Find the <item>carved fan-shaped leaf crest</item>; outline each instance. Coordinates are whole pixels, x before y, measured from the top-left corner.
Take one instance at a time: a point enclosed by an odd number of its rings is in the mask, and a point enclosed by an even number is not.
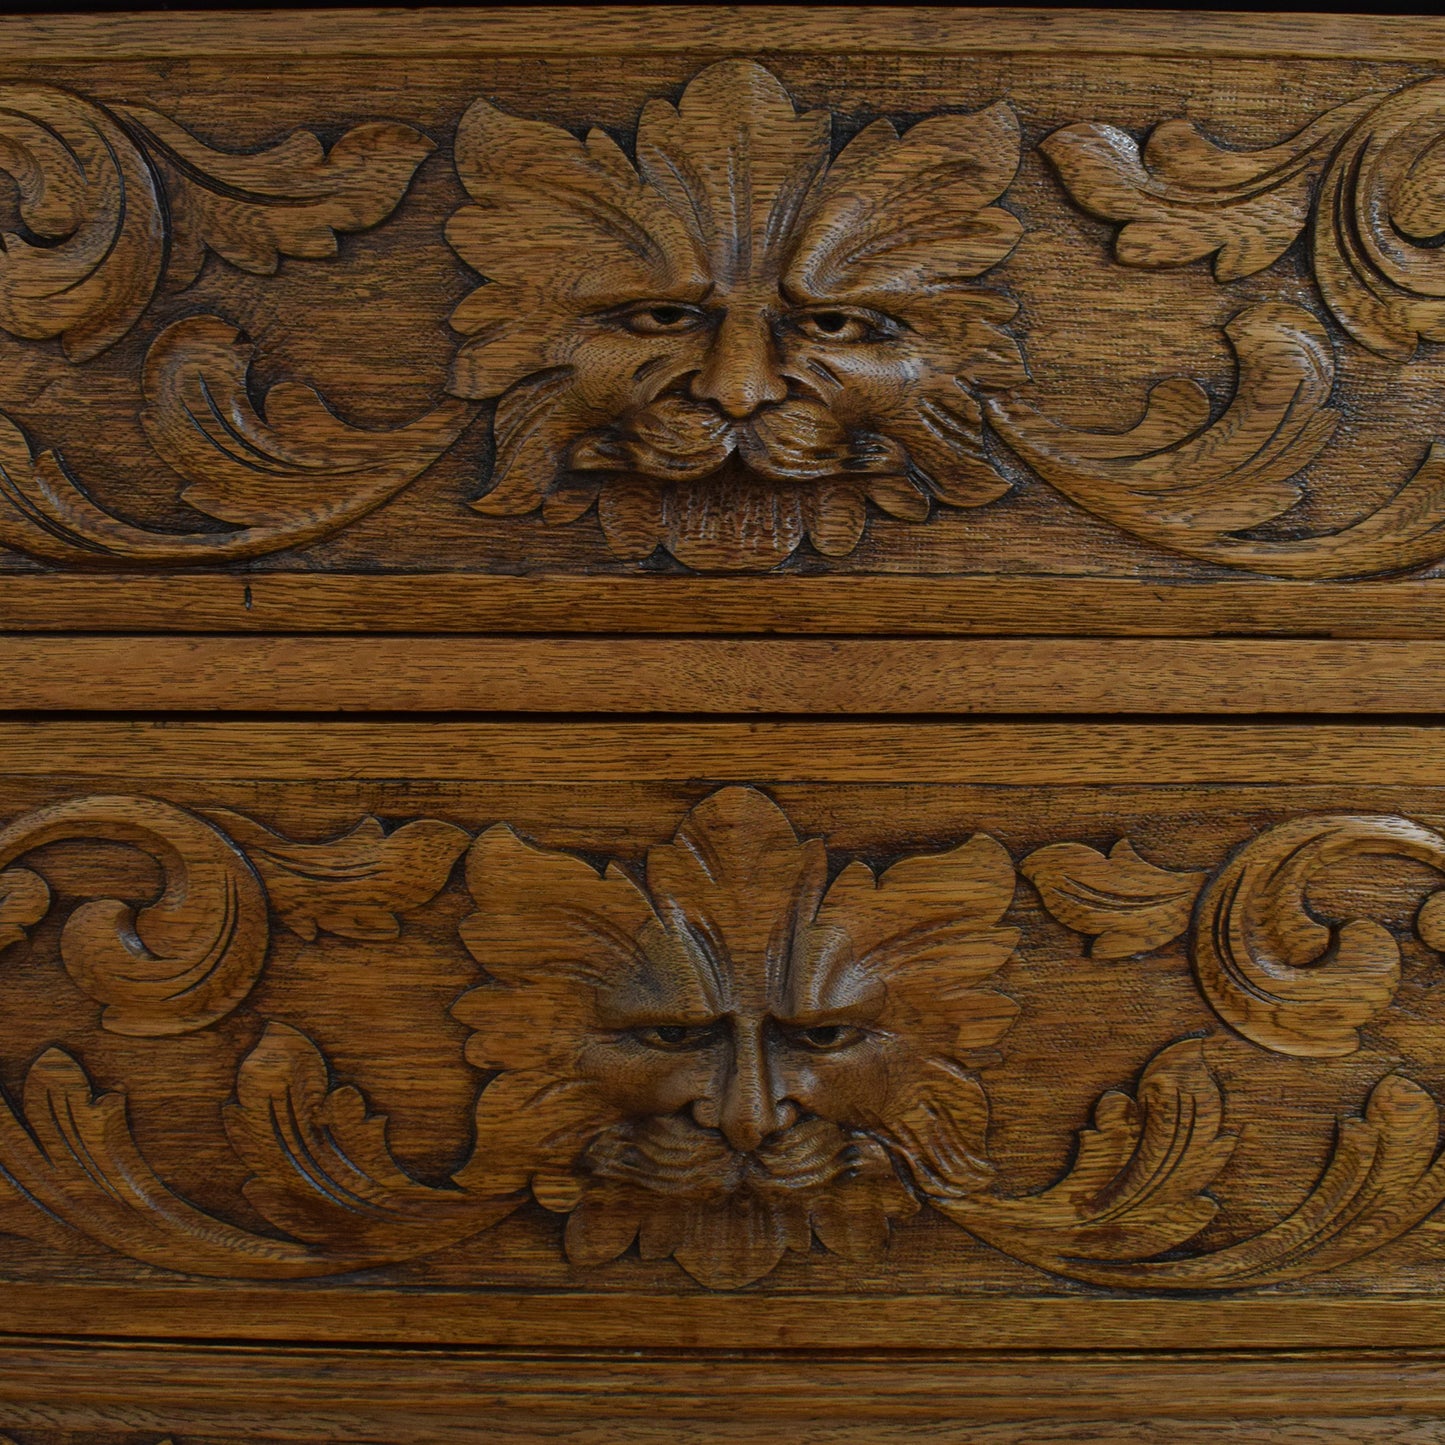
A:
[[[752,1282],[816,1239],[851,1256],[886,1245],[890,1222],[916,1213],[918,1181],[961,1196],[988,1179],[986,1102],[974,1069],[1012,1024],[1017,1005],[985,984],[1008,962],[1017,934],[997,925],[1013,894],[1014,869],[1001,845],[982,835],[947,853],[902,859],[880,875],[854,861],[828,886],[822,841],[800,839],[781,810],[760,791],[733,786],[702,800],[682,820],[672,840],[649,849],[640,876],[612,862],[602,874],[584,860],[528,844],[500,825],[479,837],[468,858],[468,882],[479,909],[463,925],[463,937],[490,980],[461,998],[454,1012],[475,1031],[467,1049],[475,1066],[498,1071],[478,1099],[475,1160],[457,1177],[468,1190],[503,1195],[525,1186],[544,1207],[568,1215],[567,1250],[576,1263],[602,1263],[636,1244],[644,1258],[673,1258],[704,1285],[729,1288]],[[828,1079],[857,1081],[830,1095]]]
[[[496,455],[489,485],[473,505],[488,515],[515,515],[540,508],[546,522],[570,523],[595,505],[607,544],[619,556],[643,561],[660,547],[693,569],[756,570],[779,566],[807,540],[826,557],[849,554],[863,537],[869,505],[897,521],[924,522],[937,503],[966,508],[997,500],[1008,488],[984,448],[979,394],[1026,380],[1021,351],[1003,327],[1017,310],[1011,299],[974,283],[1010,254],[1023,228],[997,201],[1018,169],[1021,138],[1014,112],[1002,101],[974,114],[929,117],[902,133],[888,120],[873,122],[830,158],[831,116],[798,107],[774,74],[753,61],[726,60],[699,72],[676,103],[655,98],[642,108],[632,158],[598,129],[583,137],[476,102],[458,127],[457,172],[473,201],[453,214],[447,236],[460,257],[488,280],[457,307],[451,322],[465,336],[450,379],[456,395],[495,400]]]

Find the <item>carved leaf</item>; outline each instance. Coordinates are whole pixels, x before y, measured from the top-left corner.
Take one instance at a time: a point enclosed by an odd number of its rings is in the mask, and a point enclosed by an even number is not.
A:
[[[1334,377],[1333,358],[1325,331],[1310,313],[1289,303],[1252,304],[1224,328],[1238,359],[1239,377],[1235,396],[1224,415],[1210,423],[1207,399],[1195,384],[1178,378],[1152,389],[1145,417],[1132,429],[1121,433],[1084,432],[1063,427],[1018,398],[994,398],[988,404],[991,421],[1015,451],[1047,481],[1079,505],[1129,531],[1178,549],[1214,555],[1220,534],[1255,527],[1293,506],[1300,490],[1288,480],[1322,450],[1339,418],[1326,404]]]
[[[1206,138],[1191,121],[1169,120],[1153,129],[1142,155],[1136,139],[1110,124],[1088,123],[1068,126],[1043,139],[1039,148],[1056,169],[1066,189],[1078,204],[1101,218],[1124,222],[1116,238],[1116,257],[1122,264],[1153,268],[1179,266],[1213,254],[1216,279],[1224,283],[1258,272],[1277,260],[1302,231],[1308,217],[1314,184],[1340,137],[1379,100],[1368,95],[1328,111],[1284,143],[1257,151],[1231,151]]]
[[[1177,1260],[1086,1264],[1072,1261],[1065,1272],[1094,1283],[1137,1288],[1202,1289],[1257,1287],[1319,1274],[1367,1255],[1414,1229],[1445,1200],[1445,1156],[1439,1155],[1439,1111],[1430,1094],[1407,1078],[1392,1073],[1370,1092],[1363,1118],[1341,1119],[1336,1145],[1319,1181],[1296,1210],[1272,1227],[1223,1249]]]
[[[1171,1044],[1154,1057],[1144,1071],[1134,1099],[1118,1091],[1104,1094],[1096,1107],[1094,1129],[1081,1131],[1075,1164],[1063,1179],[1038,1195],[1007,1198],[980,1196],[931,1200],[935,1207],[987,1242],[1039,1266],[1079,1278],[1081,1260],[1141,1259],[1179,1245],[1203,1229],[1217,1212],[1218,1205],[1203,1192],[1229,1160],[1237,1138],[1222,1131],[1223,1099],[1204,1059],[1202,1042],[1194,1038]]]
[[[4,1216],[7,1225],[67,1247],[65,1225],[125,1255],[162,1268],[218,1277],[285,1278],[326,1272],[333,1267],[304,1246],[243,1231],[198,1210],[168,1188],[140,1154],[129,1127],[122,1093],[94,1094],[83,1068],[64,1051],[51,1047],[31,1067],[24,1088],[24,1117],[0,1094],[0,1175],[30,1206],[30,1221]]]
[[[172,228],[169,282],[179,288],[190,284],[201,268],[206,247],[242,270],[258,274],[273,274],[281,257],[326,258],[337,254],[337,233],[361,231],[384,220],[399,203],[419,165],[436,147],[425,135],[405,124],[386,121],[365,122],[345,132],[328,150],[312,132],[298,130],[280,142],[253,153],[225,152],[208,146],[166,116],[144,106],[116,105],[112,110],[138,131],[165,172]]]
[[[1418,340],[1445,341],[1445,260],[1438,246],[1445,229],[1441,198],[1445,188],[1445,81],[1435,78],[1397,92],[1364,117],[1334,155],[1322,185],[1312,239],[1315,276],[1324,299],[1346,330],[1362,345],[1401,363],[1414,355]]]
[[[27,929],[42,919],[50,907],[50,891],[43,878],[28,869],[12,868],[0,872],[0,951],[25,938]]]
[[[264,882],[271,903],[289,928],[309,942],[321,931],[356,940],[394,939],[400,932],[398,913],[424,906],[445,886],[453,866],[470,841],[470,834],[450,824],[428,819],[405,824],[387,836],[377,818],[368,817],[346,834],[323,842],[309,843],[290,840],[237,813],[218,809],[213,815],[244,850]]]
[[[214,316],[197,316],[175,323],[160,335],[147,356],[144,381],[148,407],[141,417],[155,450],[193,484],[182,493],[187,503],[208,514],[253,530],[286,527],[304,540],[342,525],[375,508],[426,469],[451,445],[473,412],[465,403],[450,399],[419,420],[392,431],[368,431],[342,422],[311,387],[280,381],[265,394],[259,411],[251,405],[247,384],[253,349],[236,328]]]
[[[105,511],[90,497],[54,450],[35,455],[18,427],[0,415],[0,541],[32,555],[74,563],[172,564],[253,557],[305,544],[345,526],[391,499],[448,449],[474,413],[466,403],[449,399],[423,418],[393,431],[370,431],[351,426],[336,416],[312,388],[281,381],[268,392],[259,411],[250,400],[246,378],[253,350],[234,327],[214,316],[199,315],[175,323],[160,334],[147,355],[144,378],[148,404],[141,417],[152,444],[163,459],[193,483],[181,495],[196,509],[236,525],[236,529],[180,533],[142,527]]]
[[[486,1229],[517,1207],[523,1196],[480,1198],[453,1188],[433,1188],[415,1181],[397,1165],[386,1141],[386,1118],[369,1113],[361,1092],[350,1086],[330,1087],[326,1060],[305,1034],[272,1022],[238,1073],[237,1103],[224,1109],[225,1128],[235,1150],[255,1172],[243,1191],[258,1211],[279,1228],[353,1264],[366,1260],[398,1259],[426,1253]]]
[[[716,280],[745,276],[756,262],[782,258],[814,181],[827,164],[831,118],[823,109],[798,114],[783,85],[764,66],[750,60],[726,60],[710,66],[690,82],[677,106],[657,98],[646,103],[639,123],[636,153],[639,172],[678,216],[686,218]]]
[[[1318,321],[1298,306],[1262,302],[1245,309],[1225,329],[1239,360],[1237,392],[1223,416],[1209,423],[1207,398],[1194,383],[1176,377],[1152,389],[1145,417],[1132,429],[1119,433],[1090,432],[1062,427],[1019,398],[990,398],[986,405],[991,422],[1015,452],[1056,489],[1085,509],[1146,540],[1183,555],[1278,576],[1307,579],[1363,576],[1416,567],[1445,553],[1445,452],[1433,445],[1427,458],[1396,495],[1373,512],[1335,532],[1275,541],[1231,535],[1276,518],[1299,498],[1299,486],[1289,479],[1321,452],[1334,430],[1339,414],[1325,405],[1334,377],[1333,357]]]
[[[0,867],[31,850],[56,841],[102,839],[134,846],[154,856],[165,872],[162,895],[142,908],[116,899],[94,899],[73,910],[61,934],[61,956],[71,978],[88,996],[105,1005],[101,1023],[112,1032],[137,1036],[165,1036],[201,1029],[230,1013],[246,997],[262,972],[268,937],[266,901],[258,880],[231,841],[205,821],[173,805],[153,799],[93,795],[55,804],[24,816],[0,831]],[[40,900],[32,885],[23,884],[31,911]]]
[[[1400,949],[1388,929],[1370,920],[1353,920],[1337,926],[1320,923],[1306,905],[1307,890],[1314,875],[1349,858],[1374,855],[1415,860],[1445,872],[1445,837],[1400,816],[1327,815],[1288,820],[1244,844],[1215,877],[1202,897],[1192,943],[1195,972],[1202,992],[1220,1017],[1253,1042],[1282,1053],[1316,1058],[1349,1054],[1359,1048],[1359,1029],[1392,1001],[1400,978]]]
[[[1024,229],[1011,213],[990,205],[1007,189],[1018,167],[1021,137],[1017,119],[1007,102],[999,102],[975,114],[935,116],[913,126],[901,137],[888,119],[874,121],[847,144],[819,183],[788,271],[788,286],[809,297],[840,297],[862,293],[880,297],[894,291],[922,295],[971,280],[1007,257]]]
[[[1203,872],[1179,872],[1158,867],[1141,858],[1127,839],[1118,841],[1107,856],[1079,843],[1059,843],[1036,850],[1021,862],[1021,870],[1038,889],[1049,912],[1068,927],[1092,938],[1088,956],[1100,959],[1119,959],[1150,951],[1171,942],[1187,929],[1193,904],[1208,875]]]
[[[1315,278],[1327,305],[1355,341],[1393,360],[1408,361],[1420,340],[1445,341],[1445,264],[1438,244],[1445,231],[1445,81],[1434,77],[1387,95],[1371,94],[1331,109],[1287,142],[1255,152],[1235,152],[1216,146],[1185,121],[1169,121],[1155,129],[1141,160],[1134,138],[1113,127],[1095,124],[1068,126],[1040,143],[1075,201],[1099,216],[1122,222],[1115,253],[1123,264],[1154,267],[1179,265],[1216,252],[1216,278],[1226,282],[1255,272],[1275,262],[1314,214],[1311,242]]]
[[[126,333],[150,301],[160,277],[165,241],[163,212],[152,173],[143,155],[104,109],[55,86],[18,84],[0,87],[0,164],[17,185],[21,218],[36,241],[6,233],[0,241],[0,327],[19,337],[38,341],[59,336],[67,358],[77,362],[90,360]]]

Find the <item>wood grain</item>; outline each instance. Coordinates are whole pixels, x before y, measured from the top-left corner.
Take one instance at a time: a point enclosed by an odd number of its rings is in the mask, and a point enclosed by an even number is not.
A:
[[[389,56],[398,45],[420,54],[544,53],[556,49],[558,23],[565,23],[568,41],[585,54],[677,49],[692,54],[740,50],[855,54],[860,45],[927,54],[1013,52],[1131,54],[1332,57],[1390,60],[1429,60],[1439,51],[1439,25],[1428,17],[1314,14],[1265,14],[1246,18],[1234,13],[1199,11],[1123,12],[1105,17],[1089,10],[981,7],[955,17],[928,7],[859,7],[832,13],[798,14],[791,6],[716,7],[711,13],[688,17],[660,15],[649,7],[599,6],[584,16],[569,8],[519,6],[477,15],[444,8],[333,11],[324,24],[285,12],[251,12],[244,18],[180,11],[175,21],[140,15],[4,17],[5,42],[28,56],[48,60],[101,57],[109,60],[225,53],[238,38],[259,55],[291,56],[300,35],[309,53],[332,56]]]
[[[212,574],[135,577],[40,574],[0,578],[0,627],[13,632],[311,633],[350,632],[811,634],[836,632],[842,619],[855,632],[888,636],[995,635],[1285,636],[1425,640],[1445,637],[1442,584],[1431,580],[1337,583],[1141,580],[1056,576],[1043,579],[855,576],[844,578],[663,577],[333,576],[252,572],[238,577]]]
[[[8,811],[0,835],[1,1065],[0,1150],[7,1304],[16,1328],[45,1331],[62,1305],[69,1329],[259,1338],[408,1339],[504,1346],[725,1347],[741,1327],[778,1346],[868,1341],[884,1323],[894,1347],[1143,1343],[1183,1348],[1200,1327],[1243,1348],[1321,1343],[1417,1346],[1435,1329],[1430,1215],[1445,1195],[1427,972],[1438,946],[1445,851],[1434,729],[1071,728],[691,724],[675,727],[12,724],[0,740]]]
[[[0,1403],[0,1445],[204,1445],[327,1440],[1026,1442],[1425,1442],[1445,1431],[1440,1284],[1445,920],[1445,433],[1439,400],[1442,24],[1432,18],[986,9],[612,7],[0,17],[0,228]]]
[[[1427,1355],[1393,1364],[1325,1352],[1259,1362],[1218,1354],[1110,1358],[1080,1354],[915,1357],[890,1361],[813,1356],[678,1359],[662,1380],[652,1366],[612,1356],[584,1354],[567,1361],[435,1352],[300,1350],[282,1357],[245,1349],[97,1345],[54,1349],[9,1340],[0,1359],[0,1420],[25,1445],[51,1445],[53,1431],[150,1431],[137,1437],[150,1445],[164,1428],[192,1438],[320,1441],[345,1430],[409,1442],[474,1440],[479,1413],[491,1437],[509,1442],[553,1438],[659,1443],[683,1433],[700,1440],[985,1441],[992,1445],[1045,1441],[1245,1440],[1294,1445],[1367,1440],[1427,1442],[1442,1416],[1439,1358]],[[85,1433],[80,1445],[109,1445],[115,1436]],[[719,1391],[731,1401],[725,1419],[715,1410]],[[772,1384],[782,1377],[792,1385],[786,1396]]]
[[[0,722],[0,765],[9,776],[91,778],[108,769],[123,777],[158,780],[219,775],[244,781],[427,778],[441,780],[551,778],[563,767],[568,778],[586,782],[662,781],[676,776],[682,759],[701,778],[844,782],[1105,785],[1129,780],[1143,784],[1393,784],[1414,788],[1434,783],[1445,766],[1445,736],[1435,726],[1058,724],[874,724],[855,722],[469,722],[212,722],[119,720],[107,722]]]
[[[1445,710],[1445,643],[1357,641],[1039,640],[810,640],[455,638],[101,638],[0,638],[5,707],[22,710],[392,712],[968,714],[1097,713],[1307,714],[1321,711],[1400,714]]]
[[[180,28],[133,17],[15,21],[5,129],[19,171],[45,183],[22,196],[0,281],[10,386],[1,396],[0,617],[42,630],[539,630],[823,630],[845,635],[1204,633],[1424,637],[1439,633],[1434,594],[1445,548],[1445,473],[1435,448],[1434,81],[1403,62],[1409,24],[1282,17],[1259,31],[1230,16],[1099,18],[1046,10],[792,16],[763,9],[660,21],[623,9],[549,25],[549,12],[345,14],[317,42],[338,64],[271,54],[286,17],[200,17]],[[859,46],[893,57],[887,76],[848,65]],[[384,61],[393,51],[429,57],[403,85]],[[1195,113],[1219,63],[1230,73],[1213,111]],[[1285,254],[1307,224],[1315,241],[1303,270]],[[769,573],[727,592],[716,572]],[[244,70],[244,145],[231,146]],[[1276,46],[1295,57],[1283,93]]]

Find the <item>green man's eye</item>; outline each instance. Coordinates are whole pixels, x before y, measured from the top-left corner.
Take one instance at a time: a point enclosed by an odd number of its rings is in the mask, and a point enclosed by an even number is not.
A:
[[[681,303],[661,302],[644,302],[633,306],[620,313],[614,313],[614,319],[627,330],[639,335],[664,335],[683,334],[699,330],[707,325],[707,317],[699,308]]]
[[[652,1048],[677,1051],[702,1047],[711,1042],[716,1037],[717,1029],[715,1025],[700,1025],[661,1024],[641,1028],[634,1031],[636,1037],[643,1043]]]
[[[863,1035],[862,1030],[846,1025],[834,1024],[802,1028],[794,1031],[792,1037],[798,1043],[811,1050],[823,1052],[845,1048],[859,1041]]]
[[[822,308],[796,314],[792,319],[792,325],[798,333],[811,340],[846,345],[883,342],[897,335],[898,323],[883,313],[864,308]]]

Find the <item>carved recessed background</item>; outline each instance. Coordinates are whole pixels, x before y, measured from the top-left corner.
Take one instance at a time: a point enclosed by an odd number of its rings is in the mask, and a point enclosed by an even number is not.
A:
[[[883,785],[522,785],[150,783],[132,794],[14,781],[0,844],[1,1273],[14,1280],[285,1280],[327,1276],[426,1285],[936,1291],[940,1289],[1405,1292],[1435,1288],[1445,1176],[1440,1137],[1442,800],[1435,789],[890,787]]]
[[[737,58],[699,67],[678,57],[432,61],[423,70],[307,65],[116,64],[8,79],[4,159],[14,181],[0,273],[0,569],[233,566],[334,571],[798,571],[1354,578],[1436,567],[1444,551],[1439,464],[1439,81],[1416,67],[1319,60],[1272,62],[1080,57]]]

